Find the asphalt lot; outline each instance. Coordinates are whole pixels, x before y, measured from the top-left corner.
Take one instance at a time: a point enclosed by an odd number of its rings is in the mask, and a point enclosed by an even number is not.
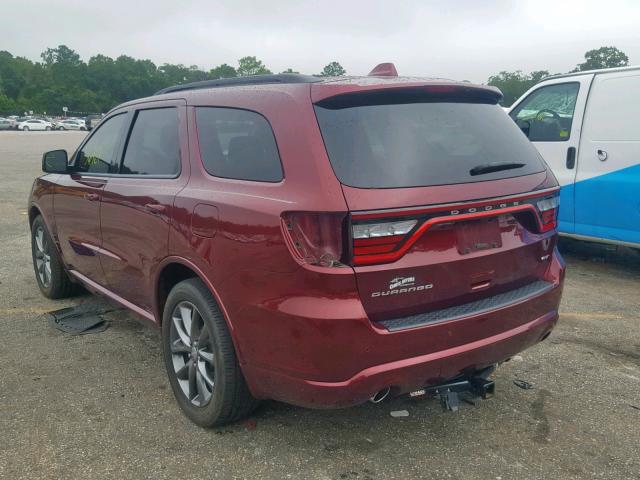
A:
[[[39,295],[30,259],[26,201],[33,178],[39,174],[42,151],[58,148],[74,149],[85,134],[80,132],[0,132],[0,379],[0,478],[143,478],[380,479],[393,478],[527,479],[640,478],[640,255],[630,252],[620,253],[580,244],[567,244],[566,259],[569,267],[559,325],[549,339],[497,369],[497,397],[474,406],[463,404],[457,414],[443,413],[435,399],[402,399],[343,410],[313,411],[267,401],[249,421],[213,430],[203,430],[190,423],[179,411],[168,385],[162,365],[158,332],[142,325],[124,310],[108,314],[112,326],[101,334],[70,337],[48,326],[42,313],[82,302],[96,302],[90,294],[55,303]],[[512,383],[515,378],[532,382],[535,388],[525,391]],[[407,418],[392,418],[389,412],[405,409],[410,413]]]

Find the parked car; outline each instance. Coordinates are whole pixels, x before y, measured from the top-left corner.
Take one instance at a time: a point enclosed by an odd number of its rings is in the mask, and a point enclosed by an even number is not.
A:
[[[640,67],[636,66],[574,73],[549,77],[526,92],[510,109],[510,115],[538,149],[555,174],[561,186],[561,205],[558,229],[562,235],[584,240],[624,245],[640,248],[640,214],[638,195],[640,188],[640,130],[637,126],[637,110],[640,103]]]
[[[164,89],[153,97],[127,102],[111,110],[68,160],[65,150],[50,151],[43,156],[44,175],[35,181],[28,204],[34,266],[38,287],[49,299],[69,296],[76,282],[121,304],[161,329],[165,365],[177,402],[188,417],[201,426],[217,425],[247,416],[259,399],[273,399],[307,407],[343,407],[407,393],[448,392],[463,385],[489,387],[487,376],[494,366],[547,337],[557,321],[565,266],[556,248],[557,181],[537,152],[498,105],[500,90],[463,82],[399,78],[388,65],[373,70],[371,77],[332,79],[286,74],[207,81]]]
[[[14,122],[6,118],[0,118],[0,130],[10,130],[14,129]]]
[[[18,123],[17,128],[18,130],[27,131],[31,131],[31,130],[35,131],[52,130],[52,124],[46,120],[38,119],[29,119]]]
[[[85,122],[75,119],[69,119],[56,122],[54,128],[58,130],[87,130]]]

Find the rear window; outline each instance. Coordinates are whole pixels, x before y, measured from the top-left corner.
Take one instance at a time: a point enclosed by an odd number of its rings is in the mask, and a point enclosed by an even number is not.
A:
[[[483,103],[463,103],[459,101],[369,104],[345,102],[342,109],[340,102],[332,101],[314,107],[331,164],[338,178],[343,184],[361,188],[398,188],[466,183],[499,179],[526,175],[543,171],[544,165],[537,151],[498,105]]]

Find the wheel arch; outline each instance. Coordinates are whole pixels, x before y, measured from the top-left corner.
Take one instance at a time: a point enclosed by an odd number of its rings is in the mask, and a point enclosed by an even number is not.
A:
[[[40,209],[37,205],[33,204],[29,206],[28,215],[29,225],[31,229],[31,225],[32,226],[35,219],[38,215],[42,215],[42,213]]]
[[[167,297],[172,288],[178,283],[189,278],[197,278],[202,281],[213,296],[224,318],[236,350],[237,355],[241,365],[243,362],[243,357],[240,346],[238,344],[235,330],[233,324],[230,319],[228,312],[216,289],[201,269],[193,262],[184,258],[175,256],[171,256],[164,259],[158,267],[154,285],[155,285],[153,307],[158,326],[162,326],[163,312]]]

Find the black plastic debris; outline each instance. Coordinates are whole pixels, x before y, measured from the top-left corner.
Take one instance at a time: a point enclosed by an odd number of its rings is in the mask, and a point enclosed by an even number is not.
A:
[[[513,381],[514,385],[515,385],[520,388],[526,390],[533,389],[534,385],[524,380],[521,380],[517,379]]]
[[[48,313],[48,323],[53,327],[63,332],[73,335],[81,335],[101,332],[107,329],[109,325],[108,321],[100,316],[104,314],[116,310],[112,306],[87,302],[73,307],[69,307],[53,311]]]

